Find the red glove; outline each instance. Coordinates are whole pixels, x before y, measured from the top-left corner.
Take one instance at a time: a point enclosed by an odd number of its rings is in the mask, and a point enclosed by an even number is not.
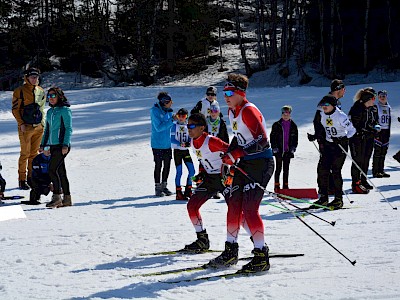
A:
[[[227,153],[222,157],[222,161],[223,163],[228,165],[232,165],[234,164],[236,160],[233,155],[229,152]]]

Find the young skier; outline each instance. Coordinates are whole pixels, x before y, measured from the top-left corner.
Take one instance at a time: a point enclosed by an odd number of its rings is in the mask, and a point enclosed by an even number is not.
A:
[[[183,250],[189,252],[201,252],[209,249],[209,242],[208,235],[204,227],[201,215],[199,210],[206,201],[217,192],[221,191],[225,188],[221,181],[221,176],[220,172],[222,164],[221,155],[227,151],[229,145],[218,138],[211,135],[204,131],[207,125],[204,115],[198,113],[190,115],[187,126],[191,140],[192,149],[199,161],[200,165],[199,170],[199,174],[194,177],[197,185],[193,194],[190,198],[187,207],[189,217],[196,231],[197,240],[190,244],[185,246]]]
[[[197,103],[193,109],[191,110],[190,114],[198,113],[202,113],[205,117],[208,117],[210,113],[210,106],[213,101],[216,101],[217,92],[217,88],[213,86],[209,86],[206,91],[206,97],[205,97],[199,101]]]
[[[219,138],[223,141],[229,144],[229,137],[227,129],[226,123],[222,117],[219,104],[217,101],[213,101],[210,106],[210,116],[206,117],[208,133],[213,136],[215,136]],[[216,193],[213,197],[215,199],[220,199],[221,197],[220,193]]]
[[[229,144],[229,137],[225,120],[220,116],[221,113],[219,104],[217,101],[213,101],[210,106],[210,115],[206,117],[208,133],[213,136],[215,136],[219,138],[225,142]]]
[[[173,149],[173,153],[176,170],[175,182],[176,188],[176,200],[188,200],[192,194],[192,182],[191,178],[195,172],[193,162],[188,149],[190,146],[190,138],[188,133],[187,122],[188,112],[185,108],[180,108],[176,114],[177,120],[174,124],[171,129],[171,144]],[[188,171],[188,177],[187,175],[186,186],[183,194],[181,184],[182,170],[182,162],[184,163]]]
[[[372,166],[372,173],[374,177],[379,178],[386,177],[390,177],[390,175],[384,172],[384,164],[389,145],[390,134],[391,120],[391,108],[387,100],[387,91],[383,90],[378,92],[378,101],[376,105],[378,113],[378,120],[380,127],[380,131],[376,133],[374,141],[373,161]]]
[[[51,185],[51,180],[49,174],[50,158],[51,160],[50,151],[50,147],[45,147],[42,153],[38,154],[33,160],[32,167],[32,182],[29,201],[21,201],[21,204],[32,205],[37,205],[41,204],[40,197],[42,194],[47,196],[52,188]]]
[[[292,106],[286,105],[281,108],[282,115],[281,119],[273,124],[270,136],[271,145],[276,162],[275,177],[275,182],[274,189],[276,193],[280,188],[280,174],[283,166],[283,189],[288,189],[289,167],[291,158],[293,158],[298,144],[298,129],[296,124],[291,118]]]
[[[238,235],[241,224],[244,220],[250,230],[254,245],[254,256],[250,262],[242,267],[241,272],[254,272],[265,271],[270,268],[268,252],[269,250],[264,241],[264,225],[259,213],[259,207],[265,191],[254,182],[256,182],[265,188],[273,173],[274,169],[274,162],[272,152],[267,135],[265,119],[257,107],[246,99],[246,90],[248,86],[248,78],[240,74],[229,74],[224,89],[224,97],[229,109],[228,114],[234,137],[227,152],[222,158],[224,165],[237,165],[229,195],[226,196],[228,206],[227,219],[227,238],[225,244],[225,250],[217,257],[208,263],[209,267],[216,268],[233,265],[238,262]]]
[[[321,124],[324,128],[325,132],[321,133],[316,129],[317,136],[315,138],[324,139],[323,145],[320,150],[321,154],[318,173],[318,180],[320,183],[320,199],[314,203],[319,205],[328,206],[332,209],[339,209],[343,207],[342,191],[343,189],[343,181],[341,171],[346,158],[346,154],[348,147],[348,138],[351,138],[356,132],[356,131],[346,114],[336,107],[337,99],[331,95],[325,95],[319,103],[323,111],[320,112],[321,118]],[[330,172],[332,175],[334,187],[334,193],[335,197],[333,201],[329,203],[328,193],[329,179]],[[311,205],[309,209],[320,208],[315,205]]]

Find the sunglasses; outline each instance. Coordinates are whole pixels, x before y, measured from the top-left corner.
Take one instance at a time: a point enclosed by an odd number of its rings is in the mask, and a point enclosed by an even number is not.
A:
[[[211,109],[210,112],[213,113],[219,113],[220,111],[221,110]]]
[[[232,97],[234,95],[234,91],[228,90],[226,91],[224,91],[224,95],[228,97]]]
[[[48,94],[47,97],[48,99],[52,98],[56,98],[57,95],[55,94]]]
[[[325,106],[326,107],[332,105],[329,103],[324,103],[320,106]]]
[[[377,96],[382,97],[386,97],[387,95],[388,94],[384,94],[382,93]]]
[[[188,124],[186,125],[188,129],[193,129],[197,127],[204,126],[200,124]]]
[[[290,114],[292,113],[288,110],[282,110],[282,114]]]
[[[183,118],[187,118],[188,115],[186,114],[177,114],[177,117]]]
[[[216,96],[216,94],[214,93],[208,93],[205,95],[210,96]]]

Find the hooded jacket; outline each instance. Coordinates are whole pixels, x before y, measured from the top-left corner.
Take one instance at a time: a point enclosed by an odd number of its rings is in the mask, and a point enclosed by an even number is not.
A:
[[[45,94],[44,90],[40,86],[36,85],[32,85],[29,81],[25,75],[24,78],[24,84],[21,86],[16,88],[13,93],[12,102],[12,112],[19,126],[25,124],[22,118],[23,112],[24,107],[30,104],[35,103],[39,105],[42,115],[42,119],[41,123],[43,127],[45,123],[45,114],[44,109],[46,101]]]
[[[150,110],[151,124],[152,128],[151,135],[151,147],[154,149],[171,149],[171,145],[170,132],[172,125],[173,127],[172,109],[163,109],[157,101]]]

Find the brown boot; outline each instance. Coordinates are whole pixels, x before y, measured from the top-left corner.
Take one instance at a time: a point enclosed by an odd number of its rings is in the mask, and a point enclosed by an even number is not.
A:
[[[62,202],[61,195],[59,194],[54,194],[52,195],[52,199],[48,204],[47,202],[46,207],[51,208],[57,208],[62,206],[63,205]]]
[[[275,182],[274,188],[274,192],[277,193],[279,192],[280,188],[280,183],[279,182]]]
[[[62,202],[62,206],[72,206],[72,202],[71,195],[64,195]]]

